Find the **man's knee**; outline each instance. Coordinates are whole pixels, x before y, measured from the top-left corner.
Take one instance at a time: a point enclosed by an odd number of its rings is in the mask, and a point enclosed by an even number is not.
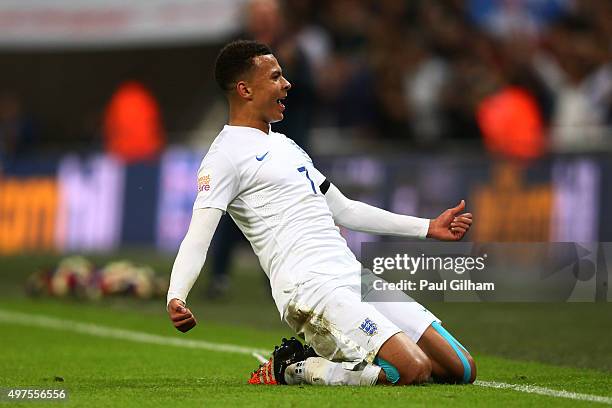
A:
[[[477,376],[477,370],[475,361],[471,355],[467,353],[467,358],[471,371],[471,375],[467,383],[472,384],[475,380]]]
[[[403,366],[397,367],[400,377],[396,385],[403,385],[420,384],[426,382],[430,379],[432,370],[432,364],[429,358],[423,354],[424,355],[412,359],[412,362]]]
[[[449,378],[449,381],[457,383],[471,384],[475,381],[477,374],[476,364],[473,358],[468,352],[463,353],[464,358],[462,362],[459,357],[449,370],[451,372],[452,378]]]
[[[404,333],[397,333],[386,341],[379,351],[377,358],[383,360],[385,364],[389,364],[395,371],[391,377],[385,372],[388,383],[392,383],[398,385],[419,384],[429,380],[432,369],[432,363],[428,356]],[[385,370],[384,364],[380,366]],[[396,378],[399,373],[399,379]]]
[[[462,345],[438,322],[433,322],[419,342],[419,346],[427,350],[427,354],[434,360],[437,368],[434,371],[434,376],[445,382],[469,384],[474,382],[477,374],[475,361],[466,348]]]

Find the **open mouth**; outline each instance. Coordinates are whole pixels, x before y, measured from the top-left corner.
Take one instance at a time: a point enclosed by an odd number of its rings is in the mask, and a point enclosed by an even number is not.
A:
[[[285,108],[285,104],[284,106],[283,102],[285,98],[285,97],[281,98],[280,98],[276,100],[277,104],[280,106],[281,110],[284,110]]]

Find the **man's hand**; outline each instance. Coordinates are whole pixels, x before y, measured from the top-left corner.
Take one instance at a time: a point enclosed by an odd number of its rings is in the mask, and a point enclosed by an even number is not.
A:
[[[186,332],[193,328],[197,323],[197,322],[191,311],[186,307],[184,302],[180,300],[175,298],[170,301],[168,305],[168,310],[169,316],[173,323],[174,327],[178,330],[182,332]]]
[[[434,238],[443,241],[460,241],[469,229],[472,223],[472,213],[464,213],[460,214],[465,208],[465,201],[461,199],[461,202],[455,207],[445,211],[436,218],[430,221],[429,229],[427,235],[428,238]]]

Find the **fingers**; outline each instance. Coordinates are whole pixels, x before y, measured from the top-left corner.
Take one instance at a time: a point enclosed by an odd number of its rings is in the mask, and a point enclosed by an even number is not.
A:
[[[195,326],[197,322],[195,318],[189,309],[182,308],[186,310],[186,313],[176,314],[171,315],[171,319],[175,328],[182,332],[186,332]]]
[[[455,239],[460,239],[466,234],[470,227],[471,221],[469,218],[467,222],[459,221],[455,221],[450,224],[450,230]]]
[[[169,311],[169,316],[173,324],[176,329],[182,332],[186,332],[193,328],[197,323],[197,322],[191,311],[187,308],[185,306],[184,302],[178,299],[173,299],[170,304]]]
[[[456,227],[461,228],[465,230],[469,229],[472,223],[472,219],[471,218],[463,217],[456,217],[450,224],[451,229],[456,228]]]
[[[197,323],[194,317],[192,316],[188,318],[183,320],[174,322],[174,326],[178,330],[182,332],[186,332],[193,328]]]
[[[191,312],[187,311],[189,312],[183,313],[174,313],[170,316],[172,321],[175,322],[184,320],[192,317],[193,316]]]
[[[455,224],[451,224],[451,231],[460,231],[467,232],[468,228],[469,230],[469,225],[461,223],[453,223]]]
[[[472,218],[472,214],[470,213],[465,213],[458,216],[453,219],[450,224],[450,228],[454,231],[455,228],[460,228],[464,230],[463,232],[466,232],[470,227],[473,221]]]
[[[181,313],[182,314],[187,312],[187,309],[185,308],[185,304],[182,300],[174,298],[169,302],[168,309],[169,312]]]

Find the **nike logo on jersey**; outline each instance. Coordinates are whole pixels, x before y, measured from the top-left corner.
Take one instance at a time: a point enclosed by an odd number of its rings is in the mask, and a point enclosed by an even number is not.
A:
[[[256,156],[256,160],[261,161],[263,161],[266,156],[268,155],[269,151],[264,154],[260,156]]]

